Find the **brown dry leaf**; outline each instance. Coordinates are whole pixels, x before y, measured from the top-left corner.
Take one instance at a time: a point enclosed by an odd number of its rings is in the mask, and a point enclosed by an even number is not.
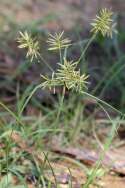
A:
[[[99,159],[99,153],[100,155],[102,151],[93,151],[85,149],[81,149],[69,147],[69,148],[54,147],[53,146],[52,151],[66,155],[70,155],[69,156],[81,161],[86,164],[91,165],[95,164]],[[104,159],[102,162],[102,165],[104,165],[114,171],[118,173],[123,174],[125,175],[125,152],[124,148],[120,148],[122,149],[113,150],[106,152]]]
[[[74,148],[70,147],[64,148],[53,146],[55,147],[51,147],[52,151],[66,155],[68,155],[72,157],[81,161],[85,161],[83,162],[89,165],[91,165],[95,163],[96,160],[97,162],[98,157],[96,153],[94,152],[96,151],[91,151],[86,149],[82,150],[78,148]]]
[[[123,174],[125,175],[125,147],[120,147],[122,148],[119,148],[112,150],[108,152],[108,156],[109,156],[111,161],[112,161],[111,165],[113,170],[114,171],[118,173]]]
[[[44,175],[47,180],[51,181],[51,183],[55,184],[55,177],[58,184],[59,184],[61,188],[68,188],[70,180],[72,180],[72,187],[75,188],[81,188],[81,187],[86,181],[86,175],[84,171],[79,167],[65,160],[66,161],[58,162],[54,162],[56,163],[50,162],[51,166],[50,169],[50,165],[46,164],[46,170],[44,171]],[[94,151],[85,150],[83,151],[79,149],[73,148],[54,148],[52,149],[59,153],[68,155],[77,159],[81,160],[81,161],[91,165],[95,163],[98,159],[98,154]],[[125,161],[124,156],[124,148],[122,148],[117,150],[111,151],[107,153],[108,156],[102,163],[107,166],[110,167],[116,172],[123,174],[125,174],[124,163]],[[91,188],[98,187],[96,186],[100,186],[103,188],[118,188],[124,188],[125,182],[125,178],[121,178],[117,176],[109,175],[105,175],[105,176],[101,178],[96,180],[96,185],[91,185]],[[28,146],[26,142],[22,140],[21,136],[16,132],[14,132],[12,136],[12,139],[16,142],[18,146],[27,152],[31,154],[33,154],[35,150],[35,148],[34,147],[28,148]],[[34,158],[35,156],[38,162],[39,163],[43,163],[44,159],[44,155],[42,155],[38,152],[35,152]],[[34,186],[29,184],[29,188],[33,188]],[[114,160],[114,164],[110,162]],[[52,172],[51,167],[53,170],[53,172]],[[54,171],[54,175],[53,174]]]
[[[81,188],[85,183],[87,179],[87,178],[83,170],[81,170],[78,166],[72,165],[72,168],[66,161],[61,162],[63,163],[54,163],[56,164],[51,163],[51,168],[52,166],[54,173],[54,177],[51,170],[47,170],[45,174],[46,179],[47,179],[53,183],[54,185],[55,183],[55,177],[58,184],[61,188],[68,188],[69,186],[69,181],[72,180],[72,187],[75,188]],[[99,187],[104,188],[124,188],[125,186],[125,178],[119,177],[115,175],[107,174],[102,177],[98,178],[97,178],[95,182],[91,185],[90,184],[90,188],[95,188]],[[71,176],[68,169],[68,168],[70,166],[70,168]]]
[[[103,188],[125,188],[125,178],[117,177],[119,176],[116,176],[108,175],[102,178],[104,179],[100,181],[100,184],[104,185],[103,186]]]
[[[51,167],[53,170],[55,176],[54,178],[52,171],[49,166],[50,165],[46,164],[47,171],[46,169],[45,174],[46,179],[47,179],[53,183],[55,183],[55,178],[56,177],[57,182],[59,183],[61,188],[67,187],[70,180],[72,179],[72,183],[74,188],[80,188],[81,185],[85,183],[86,179],[86,176],[84,172],[79,168],[72,165],[72,167],[71,168],[71,164],[67,164],[67,162],[63,163],[51,163]],[[32,147],[28,148],[27,143],[24,141],[23,140],[19,134],[20,133],[14,132],[13,133],[11,137],[12,139],[20,148],[29,153],[32,154],[34,153],[34,157],[35,157],[38,163],[43,163],[44,159],[45,156],[39,152],[36,152],[34,147]],[[70,172],[69,170],[70,167]],[[71,176],[70,174],[71,171]]]

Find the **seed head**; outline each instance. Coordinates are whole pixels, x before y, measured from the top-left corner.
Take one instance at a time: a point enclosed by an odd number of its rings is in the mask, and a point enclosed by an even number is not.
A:
[[[49,34],[49,38],[48,38],[47,42],[49,45],[49,46],[48,50],[53,51],[62,49],[67,47],[71,45],[70,43],[72,42],[67,38],[63,38],[64,32],[64,31],[61,32],[53,34],[55,35]]]
[[[40,49],[38,41],[36,41],[34,37],[33,39],[30,34],[27,33],[27,31],[23,32],[25,33],[20,32],[20,37],[18,39],[19,46],[17,47],[21,48],[25,48],[27,49],[27,53],[26,55],[28,58],[29,56],[32,62],[34,58],[38,58],[39,54],[40,55],[39,51]]]
[[[82,75],[80,74],[80,70],[76,70],[76,69],[78,62],[66,61],[68,60],[64,59],[64,64],[60,64],[59,62],[59,68],[58,68],[56,73],[53,74],[51,79],[45,76],[43,76],[41,75],[44,80],[43,85],[44,89],[46,87],[52,88],[53,87],[60,86],[64,86],[69,90],[74,90],[78,92],[80,92],[87,88],[87,83],[88,75],[84,74]]]
[[[113,16],[113,12],[112,11],[105,8],[106,9],[102,9],[99,13],[99,15],[96,15],[96,19],[93,20],[93,24],[92,22],[91,24],[93,28],[92,27],[91,32],[93,32],[95,34],[99,33],[99,32],[104,36],[112,37],[113,32],[117,33],[116,28],[116,23],[114,23],[112,16]]]

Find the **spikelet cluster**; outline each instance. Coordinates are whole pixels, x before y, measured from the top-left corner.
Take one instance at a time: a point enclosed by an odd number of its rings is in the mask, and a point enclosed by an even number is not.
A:
[[[80,92],[87,88],[87,86],[86,86],[88,82],[87,83],[88,76],[84,74],[82,75],[80,74],[80,70],[76,70],[78,62],[66,61],[68,60],[64,59],[64,64],[60,64],[59,62],[59,67],[57,71],[57,72],[52,74],[52,78],[51,79],[45,76],[41,75],[41,76],[44,80],[43,85],[44,88],[47,87],[51,89],[53,87],[60,86],[64,86],[69,90],[74,90],[78,92]]]
[[[26,56],[30,58],[31,62],[32,62],[34,58],[38,58],[39,54],[40,55],[39,51],[40,49],[38,41],[36,41],[36,39],[31,37],[31,35],[26,32],[28,31],[23,32],[25,33],[20,32],[20,37],[19,35],[18,40],[19,46],[17,47],[21,48],[25,48],[27,49],[27,53]]]
[[[112,37],[113,32],[117,33],[116,27],[116,23],[113,20],[113,13],[112,11],[105,8],[106,9],[102,9],[99,13],[100,14],[95,16],[97,17],[93,20],[93,23],[91,23],[92,27],[91,32],[95,34],[100,33],[105,37],[106,36],[113,38]]]
[[[48,50],[53,51],[59,50],[67,47],[71,45],[71,41],[67,38],[64,38],[64,31],[61,32],[53,34],[55,35],[49,34],[49,38],[48,38],[47,42],[49,46]]]

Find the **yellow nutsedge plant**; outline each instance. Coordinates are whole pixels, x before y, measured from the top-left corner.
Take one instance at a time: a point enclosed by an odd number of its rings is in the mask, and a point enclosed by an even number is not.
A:
[[[92,35],[90,39],[88,41],[81,55],[77,61],[76,62],[72,61],[68,61],[64,56],[62,58],[61,49],[67,49],[71,44],[71,40],[67,38],[64,37],[64,31],[57,33],[53,34],[55,35],[49,34],[49,36],[47,42],[49,46],[48,50],[53,51],[59,50],[60,56],[60,61],[58,69],[55,71],[50,67],[52,71],[52,76],[50,77],[42,75],[41,76],[44,81],[37,86],[33,91],[26,101],[23,107],[23,110],[32,96],[36,89],[41,88],[54,88],[58,86],[63,86],[64,90],[62,90],[65,91],[65,87],[69,90],[74,90],[81,93],[85,94],[90,97],[92,97],[97,100],[101,102],[102,102],[102,101],[95,97],[85,91],[87,88],[88,81],[87,81],[89,76],[85,74],[85,73],[81,75],[79,68],[78,70],[78,65],[81,61],[83,57],[84,57],[89,46],[99,32],[100,33],[105,37],[105,36],[112,37],[113,32],[117,34],[116,28],[116,24],[113,19],[113,12],[110,10],[106,9],[102,9],[96,17],[91,24],[92,28],[91,31]],[[19,44],[20,42],[19,48],[27,48],[27,57],[31,57],[31,61],[39,56],[39,43],[26,32],[22,33],[23,32],[20,32],[20,36],[18,39]],[[66,92],[63,92],[62,100],[64,97],[65,93]],[[107,105],[111,107],[111,106],[107,104],[106,104],[103,100],[103,104]],[[48,63],[47,66],[49,67]]]
[[[92,41],[94,40],[98,33],[99,33],[104,37],[109,36],[107,37],[112,37],[113,33],[117,33],[116,28],[116,24],[113,19],[113,12],[110,10],[106,9],[102,9],[96,17],[91,24],[92,27],[91,32],[92,36],[91,37],[88,41],[81,55],[77,61],[70,61],[66,59],[65,55],[63,56],[62,57],[61,51],[63,48],[66,52],[68,47],[72,45],[70,39],[64,37],[64,31],[57,33],[53,34],[55,35],[49,34],[49,36],[47,42],[49,46],[48,50],[51,51],[59,51],[60,55],[60,61],[58,64],[58,69],[54,71],[53,71],[51,67],[52,73],[50,77],[43,75],[41,75],[42,81],[39,85],[37,85],[28,97],[24,103],[19,113],[20,116],[31,98],[38,88],[47,88],[51,89],[56,87],[61,86],[63,87],[61,100],[60,101],[56,119],[54,123],[55,128],[59,123],[59,119],[62,109],[63,102],[65,94],[65,89],[78,92],[92,98],[93,99],[98,102],[99,102],[100,107],[105,111],[109,119],[111,120],[111,119],[108,113],[102,105],[106,106],[112,109],[117,112],[121,115],[124,115],[116,109],[100,99],[90,94],[85,90],[87,90],[88,78],[89,76],[85,73],[81,74],[80,69],[78,69],[78,66],[81,61],[85,55],[88,48]],[[21,33],[23,32],[20,32],[20,36],[18,39],[19,44],[19,48],[26,48],[27,50],[27,57],[31,57],[30,58],[32,62],[34,58],[38,58],[41,54],[39,54],[39,43],[36,39],[31,37],[27,32]],[[89,187],[89,186],[92,181],[91,176],[87,181],[85,187]],[[99,164],[96,169],[93,170],[92,173],[96,171],[100,165],[100,161],[99,160]],[[113,126],[113,131],[114,129],[114,124]],[[108,143],[109,145],[109,140]]]

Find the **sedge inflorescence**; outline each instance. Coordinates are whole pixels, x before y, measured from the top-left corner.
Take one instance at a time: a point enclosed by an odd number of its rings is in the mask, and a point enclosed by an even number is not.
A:
[[[49,35],[47,42],[49,46],[47,50],[54,51],[58,51],[59,49],[60,57],[60,61],[58,69],[54,72],[52,72],[52,76],[50,77],[42,75],[41,76],[43,80],[42,84],[41,84],[43,88],[47,87],[51,89],[56,87],[59,86],[63,86],[69,90],[74,90],[78,92],[82,92],[83,90],[87,89],[88,79],[88,75],[84,74],[81,74],[80,69],[78,69],[79,60],[75,62],[73,61],[69,61],[64,57],[62,57],[61,50],[63,50],[71,46],[71,40],[67,38],[64,37],[64,31],[61,32],[53,34],[54,35],[50,34]],[[113,12],[110,10],[106,9],[102,9],[96,17],[91,24],[92,28],[91,30],[92,36],[88,42],[85,48],[85,52],[88,47],[97,34],[100,33],[105,37],[106,36],[112,37],[113,33],[113,32],[117,33],[116,28],[116,24],[113,19]],[[40,47],[39,48],[39,43],[36,39],[31,37],[31,35],[26,32],[22,33],[23,32],[20,32],[20,36],[18,39],[19,44],[19,48],[26,48],[27,50],[27,57],[31,57],[30,58],[32,62],[34,58],[39,58],[37,57],[42,55],[39,53]],[[84,51],[83,52],[80,58],[83,57]]]
[[[76,69],[78,62],[66,61],[68,60],[64,59],[64,64],[59,63],[59,67],[56,72],[52,74],[52,78],[49,78],[45,76],[41,75],[41,76],[44,80],[43,85],[44,88],[49,87],[50,89],[57,86],[64,86],[69,90],[74,90],[80,92],[87,88],[87,83],[88,75],[84,74],[82,75],[80,74],[80,70],[81,69],[77,70]]]
[[[25,48],[27,49],[27,53],[26,56],[30,58],[31,62],[32,62],[34,58],[38,58],[39,55],[40,57],[39,49],[40,51],[39,43],[35,38],[31,38],[33,37],[25,31],[24,33],[20,32],[19,34],[21,35],[18,37],[19,48]]]
[[[99,15],[96,15],[96,17],[91,24],[92,26],[91,32],[95,34],[100,33],[105,37],[106,36],[113,38],[112,37],[113,32],[117,33],[115,32],[117,32],[116,28],[116,24],[113,19],[113,13],[112,11],[105,8],[106,9],[102,9],[99,13]]]
[[[70,46],[71,44],[71,40],[67,39],[69,38],[64,38],[64,31],[61,32],[53,34],[55,35],[49,34],[49,38],[48,38],[47,42],[49,46],[48,50],[53,51],[62,49]]]

